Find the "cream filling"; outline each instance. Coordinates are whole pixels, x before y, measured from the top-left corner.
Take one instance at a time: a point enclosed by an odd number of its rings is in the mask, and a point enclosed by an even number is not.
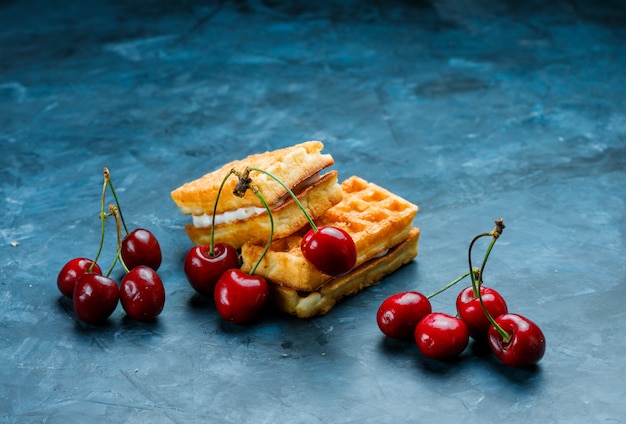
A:
[[[375,259],[380,258],[385,256],[389,253],[390,249],[387,249],[379,253],[370,259]]]
[[[215,225],[219,225],[224,223],[228,223],[244,219],[266,212],[266,208],[260,208],[251,206],[237,209],[238,210],[224,212],[215,216]],[[212,224],[212,215],[203,214],[198,216],[194,215],[192,218],[194,227],[199,228],[210,227]]]
[[[231,211],[227,211],[223,213],[215,215],[215,225],[234,222],[240,220],[246,219],[267,212],[265,208],[261,208],[253,206],[247,206]],[[212,215],[206,214],[192,216],[193,226],[197,228],[204,228],[212,226]],[[318,172],[301,183],[292,190],[296,195],[315,183],[321,178]],[[286,193],[286,195],[275,203],[272,208],[279,206],[291,197],[289,193]]]

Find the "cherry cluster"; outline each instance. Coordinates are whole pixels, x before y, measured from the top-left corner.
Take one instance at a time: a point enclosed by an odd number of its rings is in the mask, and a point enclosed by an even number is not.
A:
[[[120,204],[111,180],[109,170],[104,167],[104,182],[102,191],[100,219],[101,223],[101,233],[99,249],[93,260],[83,257],[73,258],[63,266],[57,277],[57,287],[63,295],[72,299],[75,314],[80,320],[90,324],[100,324],[108,319],[120,303],[128,316],[139,321],[149,321],[154,319],[163,311],[165,300],[165,289],[157,271],[161,264],[162,256],[160,246],[155,236],[146,229],[138,228],[130,232],[124,221]],[[116,255],[111,266],[104,275],[97,261],[103,249],[105,230],[105,219],[114,217],[116,223],[117,243]],[[126,273],[119,284],[110,276],[118,261]],[[110,205],[105,213],[105,200],[108,187],[116,201]]]
[[[347,274],[356,264],[356,248],[352,237],[341,229],[329,226],[316,226],[312,219],[293,192],[277,177],[262,169],[250,167],[241,172],[233,169],[226,175],[218,191],[212,217],[210,244],[193,246],[188,252],[184,261],[184,271],[191,286],[200,294],[213,297],[217,311],[223,319],[238,324],[246,323],[256,316],[263,307],[269,296],[268,282],[261,276],[253,274],[269,249],[273,239],[274,221],[271,210],[260,190],[254,184],[249,174],[253,171],[265,174],[280,184],[290,195],[308,220],[311,228],[305,235],[301,243],[303,256],[322,272],[335,276]],[[233,194],[240,197],[244,196],[247,190],[251,190],[260,200],[267,212],[270,222],[270,232],[265,249],[248,274],[240,269],[239,254],[234,247],[226,243],[214,243],[215,214],[220,195],[226,181],[232,175],[236,175],[238,179]]]
[[[395,294],[383,301],[377,312],[377,323],[380,329],[386,336],[397,339],[413,339],[421,353],[426,357],[437,360],[447,360],[460,355],[468,346],[470,337],[479,343],[487,343],[496,358],[506,365],[514,367],[525,367],[533,365],[540,361],[545,351],[545,337],[538,325],[524,316],[508,312],[508,307],[503,297],[495,290],[483,285],[483,274],[486,262],[493,246],[505,227],[502,219],[498,219],[492,232],[477,235],[470,244],[468,251],[469,271],[430,296],[414,291],[409,291]],[[453,286],[469,275],[473,284],[461,290],[456,299],[456,316],[440,312],[433,312],[430,299]],[[472,250],[475,242],[483,237],[492,237],[480,269],[472,266]]]

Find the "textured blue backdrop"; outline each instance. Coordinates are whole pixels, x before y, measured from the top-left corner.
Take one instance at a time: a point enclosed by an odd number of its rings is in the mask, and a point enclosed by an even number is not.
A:
[[[153,422],[312,423],[325,422],[558,423],[621,422],[624,418],[624,348],[626,153],[626,9],[617,1],[387,1],[196,1],[0,1],[0,422]],[[419,257],[378,286],[344,302],[324,318],[301,320],[269,313],[251,326],[225,326],[209,301],[195,297],[182,272],[182,259],[190,245],[183,229],[186,221],[169,198],[169,191],[229,160],[311,139],[323,140],[342,178],[356,173],[401,195],[421,207],[414,223],[422,229]],[[503,217],[508,227],[493,251],[486,273],[487,283],[504,293],[511,310],[526,315],[541,325],[549,343],[543,362],[534,370],[510,370],[469,348],[457,362],[437,363],[421,358],[414,345],[385,341],[375,322],[376,308],[388,295],[411,288],[430,293],[465,272],[467,243],[475,233],[490,230],[497,217]],[[167,287],[166,309],[155,324],[137,324],[116,312],[105,327],[94,328],[77,323],[68,302],[60,298],[55,285],[57,271],[72,256],[94,256],[99,236],[98,214],[102,167],[109,166],[130,225],[151,228],[161,242],[165,257],[160,273]],[[454,314],[455,289],[434,299],[435,309]],[[104,265],[114,256],[111,249],[103,252]]]

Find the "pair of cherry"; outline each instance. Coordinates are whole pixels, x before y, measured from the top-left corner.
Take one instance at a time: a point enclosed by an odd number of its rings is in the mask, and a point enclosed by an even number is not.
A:
[[[540,361],[545,351],[545,337],[537,324],[522,315],[509,313],[506,301],[496,290],[484,286],[482,276],[490,251],[505,227],[501,219],[496,221],[496,227],[489,233],[478,234],[470,244],[468,255],[470,271],[429,296],[413,291],[395,294],[386,299],[380,306],[377,313],[377,323],[381,331],[389,337],[399,339],[414,339],[420,352],[431,359],[444,360],[455,357],[462,353],[468,345],[470,338],[482,343],[487,342],[495,356],[506,365],[514,367],[525,367],[533,365]],[[432,311],[431,298],[456,284],[467,276],[471,277],[472,285],[463,289],[456,298],[456,316]],[[492,238],[480,269],[473,267],[471,261],[472,249],[477,239],[488,236]]]
[[[101,235],[99,249],[94,260],[82,257],[73,258],[64,265],[57,276],[57,287],[63,295],[72,299],[75,314],[80,320],[90,324],[100,324],[107,320],[120,302],[129,317],[141,321],[150,321],[157,317],[163,309],[165,301],[165,292],[163,284],[156,271],[161,266],[162,256],[160,246],[155,236],[148,230],[139,228],[129,232],[123,219],[118,199],[110,179],[110,172],[105,167],[100,218],[101,222]],[[115,217],[118,237],[117,256],[107,273],[103,275],[102,270],[97,262],[103,247],[105,229],[104,220],[111,216]],[[109,277],[118,259],[126,272],[119,286],[116,281]],[[118,206],[109,206],[109,213],[105,214],[104,208],[107,185],[110,189]],[[122,225],[127,235],[122,236]]]
[[[356,247],[350,235],[341,229],[331,226],[317,227],[294,193],[279,179],[267,171],[257,168],[248,168],[243,172],[232,170],[226,175],[218,191],[214,208],[210,244],[194,246],[188,252],[184,261],[184,271],[191,286],[200,294],[213,297],[219,315],[224,319],[233,323],[242,324],[249,321],[259,313],[269,297],[269,286],[263,276],[253,275],[272,243],[274,225],[272,213],[261,192],[253,183],[249,176],[250,170],[266,174],[280,184],[290,195],[307,218],[311,227],[302,239],[301,247],[304,257],[322,272],[335,276],[347,274],[356,264]],[[249,188],[260,199],[266,210],[271,223],[269,237],[263,253],[248,274],[241,270],[237,249],[226,243],[214,243],[214,225],[217,203],[226,180],[233,174],[239,178],[233,194],[242,197]]]

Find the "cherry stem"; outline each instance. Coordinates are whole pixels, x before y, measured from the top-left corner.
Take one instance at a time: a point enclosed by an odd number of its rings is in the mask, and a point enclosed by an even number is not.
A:
[[[125,264],[121,255],[122,243],[123,236],[122,235],[121,216],[118,209],[113,205],[109,205],[109,209],[111,214],[115,217],[117,238],[117,252],[113,263],[111,267],[107,273],[107,277],[113,269],[117,261],[119,260],[125,272],[128,274],[129,270],[126,264]]]
[[[483,271],[488,258],[493,246],[501,234],[505,227],[502,218],[495,221],[496,225],[494,229],[489,233],[478,234],[472,241],[468,250],[468,259],[470,270],[474,270],[471,259],[471,254],[474,243],[481,237],[490,236],[492,239],[488,247],[480,269],[475,272],[479,275],[476,277],[473,272],[470,273],[471,277],[472,285],[474,296],[478,298],[482,309],[491,325],[494,326],[503,339],[505,343],[509,342],[512,336],[497,323],[485,306],[480,288],[483,281]]]
[[[453,281],[449,283],[448,284],[437,291],[426,297],[430,299],[443,292],[450,288],[456,284],[461,281],[469,275],[470,275],[470,272],[467,272]]]
[[[471,254],[474,245],[480,238],[485,237],[491,237],[493,233],[483,233],[476,236],[471,242],[469,246],[468,253],[468,259],[470,270],[474,270],[477,272],[471,272],[471,278],[473,290],[474,298],[478,297],[479,294],[476,288],[482,286],[482,273],[486,260],[495,240],[493,237],[480,269],[473,267],[472,262]]]
[[[468,260],[470,271],[474,269],[472,265],[472,255],[471,255],[473,247],[477,240],[483,237],[490,237],[492,238],[484,256],[479,272],[477,274],[478,278],[478,282],[476,285],[476,276],[473,272],[471,275],[472,279],[472,285],[474,288],[474,297],[478,297],[479,293],[475,287],[482,285],[483,280],[482,277],[484,273],[484,269],[492,249],[495,243],[503,231],[505,227],[503,220],[501,218],[495,221],[496,225],[492,231],[488,233],[483,233],[476,236],[471,242],[468,251]]]
[[[318,232],[318,229],[313,220],[308,213],[297,197],[289,187],[277,177],[267,171],[254,167],[249,167],[246,171],[246,176],[249,171],[256,171],[264,174],[268,176],[273,179],[283,187],[289,194],[301,210],[307,219],[310,225],[314,232]]]
[[[261,255],[251,270],[249,275],[253,275],[259,265],[268,251],[271,245],[273,239],[274,227],[274,223],[273,216],[271,212],[270,208],[260,191],[256,186],[250,186],[250,188],[257,196],[261,201],[266,209],[270,220],[270,231],[269,238],[263,251]]]
[[[88,269],[89,272],[92,272],[101,254],[103,248],[105,233],[105,219],[107,215],[105,213],[105,204],[106,190],[107,186],[110,182],[110,175],[107,168],[104,168],[104,179],[101,197],[101,208],[99,216],[101,223],[101,233],[98,251]]]
[[[237,174],[237,171],[235,169],[231,169],[226,175],[223,180],[218,190],[212,214],[212,218],[210,238],[209,256],[214,256],[214,236],[215,218],[217,209],[217,205],[222,191],[225,184],[228,178],[233,174]]]
[[[111,191],[116,203],[118,213],[124,228],[126,234],[129,234],[129,231],[124,219],[123,216],[120,203],[110,178],[110,174],[109,170],[105,166],[104,170],[105,178],[108,180]]]
[[[233,194],[239,197],[243,197],[248,189],[252,191],[260,200],[267,212],[270,222],[270,232],[269,237],[263,252],[251,270],[250,273],[252,276],[270,248],[273,239],[274,229],[274,222],[271,210],[260,190],[252,183],[252,179],[248,176],[251,168],[247,168],[243,173],[233,169],[228,173],[221,186],[220,191],[225,181],[231,174],[235,174],[239,180],[234,189]],[[215,217],[215,210],[213,215]],[[219,190],[218,192],[218,198],[219,196]]]

